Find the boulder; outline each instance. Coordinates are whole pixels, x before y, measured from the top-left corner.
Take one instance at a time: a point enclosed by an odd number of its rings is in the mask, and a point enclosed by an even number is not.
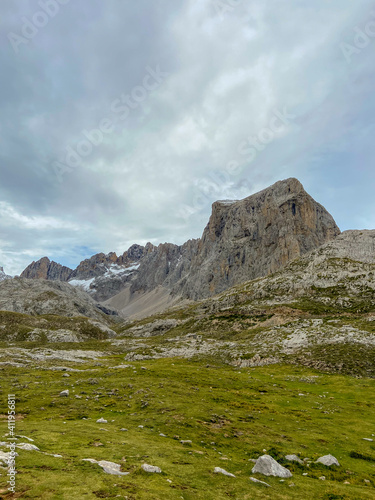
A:
[[[328,467],[333,465],[337,466],[341,466],[340,465],[338,461],[335,457],[330,454],[323,456],[318,458],[316,462],[316,463],[320,463]]]
[[[286,455],[285,458],[287,460],[293,462],[293,461],[298,463],[302,465],[303,465],[304,462],[296,455],[294,454],[290,454],[292,455]]]
[[[141,468],[146,472],[153,473],[161,473],[162,471],[159,467],[150,465],[145,463],[146,464],[142,464]]]
[[[282,466],[275,460],[271,456],[267,455],[263,455],[257,459],[256,463],[252,470],[252,473],[259,473],[268,476],[273,476],[283,478],[289,478],[293,476],[290,471]]]

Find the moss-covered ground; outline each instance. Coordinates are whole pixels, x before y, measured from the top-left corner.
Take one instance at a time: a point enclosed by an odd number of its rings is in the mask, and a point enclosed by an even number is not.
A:
[[[6,492],[4,469],[0,470],[0,498],[51,499],[95,499],[99,498],[212,500],[231,499],[355,499],[362,500],[375,498],[375,443],[364,439],[375,439],[375,401],[374,380],[319,372],[291,365],[278,365],[240,369],[205,360],[164,359],[125,363],[123,355],[113,354],[107,358],[70,366],[80,370],[65,372],[50,370],[48,366],[29,368],[3,366],[0,371],[2,428],[1,435],[6,435],[7,393],[16,394],[16,434],[31,438],[40,451],[17,450],[17,494],[13,497]],[[251,473],[253,459],[266,452],[292,471],[293,477],[284,481]],[[98,465],[83,461],[84,457],[119,463],[128,476],[107,475]],[[340,461],[340,468],[313,464],[317,458],[330,453]],[[296,453],[301,459],[310,458],[303,466],[286,462],[283,456]],[[162,468],[162,474],[150,474],[140,470],[143,462]],[[214,467],[221,467],[234,474],[235,478],[213,473]],[[250,475],[266,481],[272,488],[250,482]],[[59,392],[69,388],[69,397],[60,397]],[[129,364],[128,368],[113,368],[124,363]],[[109,423],[96,423],[101,416]],[[191,440],[191,444],[182,444],[181,440]],[[30,442],[24,438],[19,438],[19,442]],[[63,455],[54,457],[45,453]]]

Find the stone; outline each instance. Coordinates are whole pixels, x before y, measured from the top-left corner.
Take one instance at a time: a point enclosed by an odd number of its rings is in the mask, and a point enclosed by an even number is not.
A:
[[[61,391],[59,395],[59,396],[64,397],[68,397],[69,395],[69,389],[68,389]]]
[[[292,454],[290,455],[286,455],[285,458],[286,460],[294,462],[292,461],[294,461],[302,465],[305,463],[297,456],[298,455]]]
[[[95,422],[98,423],[108,423],[108,421],[102,417],[100,418]]]
[[[339,462],[338,461],[335,457],[330,454],[317,458],[316,463],[320,463],[326,466],[330,466],[334,465],[336,466],[340,466]]]
[[[156,466],[154,466],[144,463],[141,467],[145,472],[152,473],[160,473],[162,472],[160,468]]]
[[[124,476],[129,474],[129,472],[121,472],[121,465],[108,461],[104,460],[98,461],[94,459],[88,458],[86,459],[82,459],[82,461],[87,461],[91,463],[96,464],[102,467],[103,471],[108,474],[120,476]]]
[[[0,462],[6,464],[11,457],[10,452],[6,452],[0,451]],[[18,456],[18,454],[17,452],[15,456]]]
[[[370,438],[364,438],[362,439],[369,442],[373,442],[374,440]]]
[[[235,477],[235,475],[226,471],[226,470],[219,467],[215,467],[214,469],[214,473],[218,473],[231,477]]]
[[[122,472],[120,471],[121,467],[121,465],[108,461],[102,460],[97,462],[100,467],[102,467],[105,473],[120,476],[124,476],[129,474],[129,472]]]
[[[40,449],[36,446],[30,443],[20,443],[16,445],[16,446],[21,449],[31,451],[40,451]]]
[[[282,466],[275,460],[271,456],[267,455],[263,455],[257,459],[256,463],[252,470],[252,473],[259,473],[268,476],[273,476],[277,477],[286,478],[293,477],[290,471]]]
[[[250,479],[252,482],[264,485],[268,487],[270,487],[270,485],[265,482],[264,482],[253,477],[250,477]]]

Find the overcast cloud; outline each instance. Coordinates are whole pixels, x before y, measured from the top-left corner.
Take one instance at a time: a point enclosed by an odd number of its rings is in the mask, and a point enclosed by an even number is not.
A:
[[[363,0],[267,0],[136,0],[3,0],[0,5],[1,32],[0,141],[0,263],[9,274],[20,273],[27,264],[45,255],[72,268],[97,251],[123,253],[132,243],[182,242],[201,235],[216,199],[243,198],[285,177],[299,177],[306,190],[329,210],[342,230],[353,228],[375,228],[374,163],[375,64],[375,2]]]

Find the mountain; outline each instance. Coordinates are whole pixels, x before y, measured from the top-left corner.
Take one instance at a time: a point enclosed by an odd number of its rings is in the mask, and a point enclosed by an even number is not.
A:
[[[12,277],[8,275],[4,272],[4,270],[2,266],[0,266],[0,267],[0,282],[6,279],[10,279]]]
[[[128,339],[137,338],[147,341],[148,348],[146,352],[142,343],[139,350],[128,354],[127,360],[138,360],[177,356],[190,358],[210,355],[215,359],[241,367],[261,366],[277,363],[305,365],[319,370],[345,373],[358,376],[375,377],[375,230],[344,231],[333,240],[305,254],[273,273],[232,287],[217,295],[186,306],[181,306],[132,324],[125,332]]]
[[[97,303],[86,293],[66,283],[60,281],[36,280],[17,277],[12,279],[7,279],[0,282],[0,311],[8,311],[33,315],[51,314],[70,317],[79,316],[83,316],[104,322],[116,315],[116,312]]]
[[[63,281],[67,281],[73,271],[69,268],[61,265],[53,261],[50,261],[48,257],[42,257],[38,262],[33,261],[20,275],[21,278],[32,279],[58,280]]]
[[[296,178],[279,182],[256,194],[237,202],[217,202],[213,204],[212,214],[198,245],[197,253],[192,260],[190,271],[177,285],[173,290],[180,291],[185,296],[195,299],[214,295],[238,283],[266,275],[279,269],[292,260],[336,237],[341,232],[332,217],[325,209],[306,193],[301,183]]]
[[[28,266],[21,277],[68,281],[88,292],[97,300],[118,307],[125,314],[137,304],[136,311],[157,296],[162,308],[178,297],[191,300],[197,300],[217,294],[236,284],[268,274],[281,268],[292,260],[337,237],[340,231],[331,215],[305,191],[298,179],[291,178],[279,182],[260,192],[239,201],[218,201],[213,204],[211,217],[200,239],[190,240],[182,245],[166,243],[155,246],[149,243],[145,246],[133,245],[120,258],[113,252],[106,254],[100,253],[81,262],[75,270],[71,270],[45,258]]]

